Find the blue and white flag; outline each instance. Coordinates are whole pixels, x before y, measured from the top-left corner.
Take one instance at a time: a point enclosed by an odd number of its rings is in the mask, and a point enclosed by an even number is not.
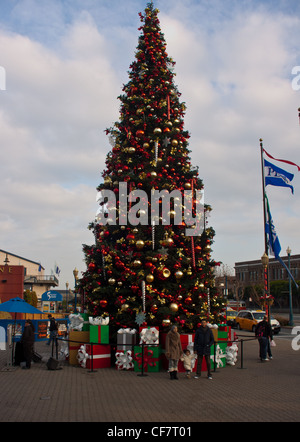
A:
[[[265,194],[266,206],[266,221],[265,230],[267,237],[268,247],[270,254],[274,256],[281,264],[286,270],[288,274],[293,281],[298,290],[298,285],[296,282],[289,269],[283,261],[279,255],[281,251],[281,247],[275,228],[272,218],[269,205],[268,199],[266,195]]]
[[[61,271],[57,264],[55,264],[55,273],[59,276]]]
[[[276,258],[278,258],[281,250],[281,246],[278,238],[272,218],[269,206],[269,203],[266,195],[265,194],[266,204],[267,202],[266,209],[266,220],[265,231],[267,236],[268,246],[270,254],[274,256]]]
[[[264,170],[265,182],[265,186],[269,185],[285,187],[289,187],[291,190],[293,194],[294,192],[293,186],[291,186],[290,183],[293,179],[294,175],[274,165],[268,161],[264,159]]]

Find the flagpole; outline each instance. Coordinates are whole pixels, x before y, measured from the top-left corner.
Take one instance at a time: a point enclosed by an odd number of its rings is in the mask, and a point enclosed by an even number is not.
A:
[[[268,255],[268,242],[266,228],[266,222],[267,218],[266,213],[266,203],[265,180],[264,168],[263,147],[263,141],[261,138],[260,141],[261,158],[262,180],[263,203],[264,225],[264,234],[265,252],[261,259],[262,259],[263,269],[264,288],[265,306],[268,321],[270,324],[270,308],[269,304],[267,300],[269,292],[269,269],[268,264],[269,260]]]
[[[266,230],[265,225],[266,227],[266,210],[265,191],[265,181],[264,168],[263,149],[263,141],[261,138],[260,140],[261,160],[262,180],[262,184],[263,204],[263,208],[264,228],[264,234],[265,252],[268,257],[268,244]]]

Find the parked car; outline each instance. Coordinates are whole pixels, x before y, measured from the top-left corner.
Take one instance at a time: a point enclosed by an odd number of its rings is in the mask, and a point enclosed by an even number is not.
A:
[[[259,322],[262,321],[264,316],[265,316],[266,312],[261,310],[244,310],[239,312],[234,321],[237,329],[242,329],[249,330],[255,332],[256,327]],[[272,330],[274,334],[278,334],[281,328],[279,322],[271,316],[271,324]]]
[[[228,307],[226,311],[227,323],[227,325],[232,326],[236,325],[235,324],[235,319],[238,313],[239,312],[235,310],[229,307]]]

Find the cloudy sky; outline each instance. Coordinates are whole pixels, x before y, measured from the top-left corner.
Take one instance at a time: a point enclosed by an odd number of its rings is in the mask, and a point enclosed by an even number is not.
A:
[[[0,68],[0,135],[1,151],[0,174],[1,180],[0,203],[0,248],[41,263],[49,275],[56,262],[60,268],[60,288],[64,290],[66,281],[73,285],[72,270],[76,267],[82,272],[85,268],[82,243],[93,243],[93,235],[87,228],[97,212],[96,187],[100,183],[106,155],[111,148],[104,130],[119,118],[119,102],[117,98],[128,79],[129,66],[133,60],[140,33],[138,12],[144,12],[147,0],[0,0]],[[175,80],[187,106],[185,127],[191,134],[190,147],[193,166],[197,165],[205,186],[205,200],[214,208],[209,222],[216,231],[213,258],[232,268],[235,262],[260,258],[264,250],[261,173],[259,139],[263,138],[264,147],[274,157],[287,159],[300,164],[300,129],[297,110],[300,106],[300,83],[292,72],[293,67],[300,66],[300,4],[298,0],[155,0],[154,4],[160,10],[159,19],[166,39],[168,54],[176,61]],[[300,216],[300,173],[297,168],[274,163],[295,174],[293,196],[289,189],[267,186],[274,223],[281,243],[283,257],[288,244],[295,254],[300,252],[299,220]]]

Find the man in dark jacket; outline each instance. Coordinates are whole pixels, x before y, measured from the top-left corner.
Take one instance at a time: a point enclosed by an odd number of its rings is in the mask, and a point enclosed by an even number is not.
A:
[[[271,325],[269,324],[267,316],[264,316],[263,320],[257,324],[255,331],[255,335],[258,339],[259,343],[259,356],[262,362],[264,361],[268,361],[269,359],[267,358],[268,342],[272,335],[272,332]]]
[[[204,356],[206,361],[207,367],[207,373],[208,379],[212,379],[211,372],[211,366],[210,359],[211,347],[214,343],[214,339],[213,334],[211,330],[208,326],[206,320],[201,320],[201,327],[198,328],[195,335],[194,347],[194,351],[197,352],[198,357],[197,368],[195,377],[197,380],[200,375],[201,377],[201,369],[203,357]]]
[[[50,334],[48,342],[45,344],[49,346],[52,341],[56,342],[57,334],[58,327],[54,317],[53,318],[51,314],[48,314],[48,319],[50,320],[49,333]]]
[[[32,320],[26,320],[25,323],[24,330],[21,339],[21,341],[23,348],[24,357],[27,365],[22,368],[30,369],[31,367],[31,363],[33,351],[34,341],[34,331],[35,333],[34,327],[31,321]]]

